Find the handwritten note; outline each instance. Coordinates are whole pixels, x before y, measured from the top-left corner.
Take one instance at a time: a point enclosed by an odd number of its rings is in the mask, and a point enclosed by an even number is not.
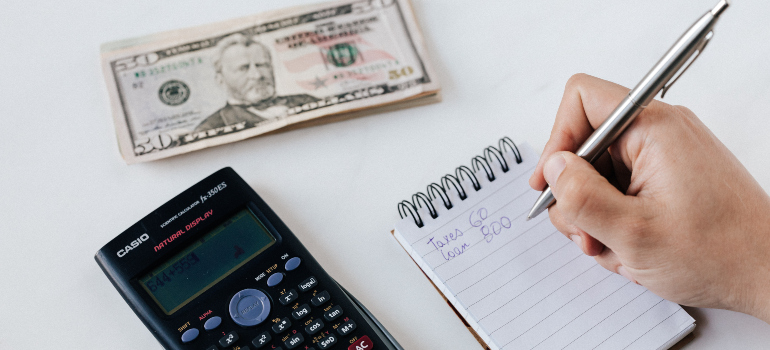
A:
[[[469,182],[464,184],[469,197],[462,201],[454,191],[448,194],[454,206],[447,210],[441,201],[434,202],[439,217],[431,219],[427,212],[420,212],[426,225],[419,229],[409,217],[397,223],[394,235],[420,267],[491,349],[666,349],[692,330],[695,322],[679,305],[664,300],[644,288],[602,268],[590,257],[586,256],[554,227],[544,213],[529,222],[524,219],[539,193],[530,189],[527,182],[536,164],[536,154],[525,144],[521,148],[523,163],[517,165],[510,156],[511,169],[504,174],[499,164],[492,164],[496,179],[490,182],[483,172],[476,173],[482,188],[475,192]]]

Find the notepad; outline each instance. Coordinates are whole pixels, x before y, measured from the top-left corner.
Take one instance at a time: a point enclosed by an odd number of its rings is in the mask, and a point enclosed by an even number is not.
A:
[[[393,235],[475,334],[484,347],[491,349],[667,349],[695,329],[694,319],[678,305],[660,298],[645,288],[601,267],[554,227],[545,213],[529,221],[524,219],[540,193],[529,188],[528,180],[538,162],[535,152],[526,144],[518,146],[505,137],[497,147],[486,147],[482,156],[473,157],[470,167],[464,165],[398,206],[403,219],[396,224]]]

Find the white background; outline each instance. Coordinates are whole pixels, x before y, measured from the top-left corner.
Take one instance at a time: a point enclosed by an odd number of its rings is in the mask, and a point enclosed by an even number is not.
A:
[[[364,302],[407,349],[478,349],[477,343],[389,233],[398,217],[396,204],[453,169],[505,135],[543,150],[566,81],[573,73],[584,72],[628,86],[634,85],[692,22],[715,4],[716,0],[579,1],[557,0],[519,1],[464,1],[414,0],[414,7],[444,91],[442,103],[247,140],[150,163],[127,166],[119,156],[105,88],[98,62],[99,45],[104,42],[217,21],[306,2],[302,0],[222,1],[11,1],[3,0],[0,9],[0,206],[0,349],[160,349],[159,344],[123,301],[94,262],[93,255],[104,244],[158,206],[221,167],[231,166],[264,198],[333,276]],[[718,25],[716,35],[702,57],[673,88],[665,101],[690,107],[734,153],[765,188],[770,191],[770,97],[770,1],[736,0]],[[684,349],[766,349],[770,341],[770,325],[749,316],[726,311],[686,308],[698,322],[694,341]]]

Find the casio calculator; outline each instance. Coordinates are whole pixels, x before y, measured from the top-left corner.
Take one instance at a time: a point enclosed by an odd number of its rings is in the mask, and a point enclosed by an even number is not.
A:
[[[332,349],[347,350],[402,349],[370,312],[333,280],[289,229],[246,182],[229,167],[220,170],[191,187],[139,221],[96,252],[95,259],[110,281],[139,318],[166,349],[203,350],[230,349],[234,350],[279,349],[319,350]]]

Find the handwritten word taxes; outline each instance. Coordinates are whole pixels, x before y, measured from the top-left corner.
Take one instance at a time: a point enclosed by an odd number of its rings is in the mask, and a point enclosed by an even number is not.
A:
[[[432,244],[436,250],[440,252],[445,260],[448,261],[464,253],[466,249],[470,247],[468,243],[459,242],[455,242],[463,236],[463,232],[456,228],[455,231],[443,236],[438,240],[432,237],[428,240],[427,244]],[[459,247],[455,246],[460,245]]]
[[[486,243],[491,243],[495,236],[512,227],[512,222],[507,216],[501,216],[496,220],[487,220],[489,216],[487,208],[481,208],[471,212],[468,220],[471,226],[465,233],[459,229],[454,229],[454,231],[440,237],[433,236],[428,240],[427,244],[432,245],[436,251],[440,253],[444,260],[449,261],[463,254],[472,246],[465,242],[464,234],[469,232],[475,228],[479,228],[478,233],[482,234],[482,238]]]

